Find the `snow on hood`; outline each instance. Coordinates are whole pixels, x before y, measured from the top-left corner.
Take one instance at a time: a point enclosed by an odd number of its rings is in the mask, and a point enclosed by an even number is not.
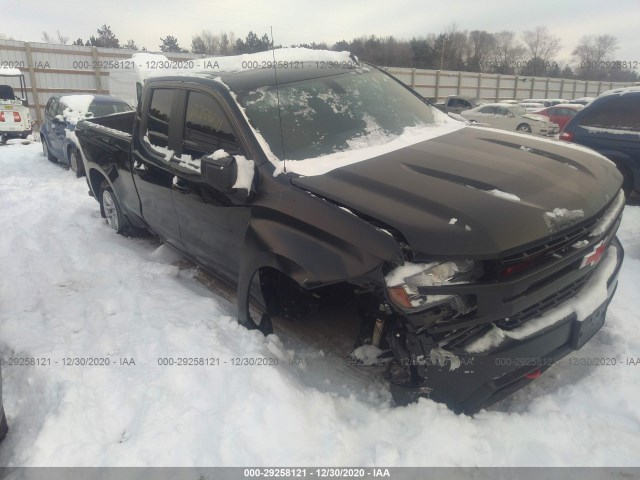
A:
[[[369,139],[363,139],[362,143],[353,149],[313,158],[302,160],[286,160],[277,164],[274,176],[286,171],[305,176],[313,176],[322,175],[333,170],[377,157],[428,140],[451,133],[466,127],[466,125],[458,121],[448,119],[443,113],[435,117],[440,122],[432,125],[405,128],[402,134],[394,137],[389,136],[381,138]]]
[[[90,106],[94,99],[94,95],[77,95],[61,96],[60,101],[68,107],[63,110],[63,116],[66,121],[72,125],[76,125],[78,121],[83,120],[89,112]]]

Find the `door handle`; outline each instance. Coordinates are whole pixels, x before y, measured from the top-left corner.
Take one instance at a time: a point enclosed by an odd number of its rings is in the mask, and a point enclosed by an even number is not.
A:
[[[172,185],[173,190],[174,190],[182,194],[187,194],[191,192],[188,186],[182,183],[181,179],[177,178],[179,177],[174,177]]]

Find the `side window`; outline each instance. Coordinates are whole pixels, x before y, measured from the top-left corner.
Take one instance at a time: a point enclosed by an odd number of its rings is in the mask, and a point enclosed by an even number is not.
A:
[[[174,96],[174,90],[170,89],[153,89],[147,127],[148,135],[151,144],[156,146],[167,147],[169,138],[169,127],[171,108]]]
[[[60,101],[58,101],[57,100],[55,109],[53,113],[54,116],[61,115],[63,115],[64,110],[67,108],[65,104],[64,104]]]
[[[493,115],[495,113],[496,109],[496,107],[484,107],[479,110],[479,113],[485,114],[489,114]]]
[[[201,92],[189,91],[188,96],[185,123],[183,149],[183,154],[189,155],[194,159],[210,154],[222,148],[230,154],[236,154],[241,153],[239,142],[224,111],[215,99]]]
[[[468,102],[464,100],[459,100],[459,106],[461,107],[468,108],[468,109],[472,108],[471,104]]]
[[[45,111],[45,115],[49,117],[50,117],[54,116],[55,108],[56,110],[56,105],[57,101],[55,97],[51,97],[53,98],[50,98],[47,104]]]
[[[602,101],[591,106],[579,123],[583,126],[590,126],[594,127],[633,131],[640,131],[640,96],[636,95],[625,95],[606,101]]]
[[[498,115],[502,116],[506,116],[509,114],[509,110],[503,107],[496,107],[496,110],[495,114]]]

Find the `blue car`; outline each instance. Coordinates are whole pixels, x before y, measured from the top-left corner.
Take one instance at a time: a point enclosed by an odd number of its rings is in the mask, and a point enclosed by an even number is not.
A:
[[[602,94],[571,119],[560,136],[560,140],[578,143],[597,151],[614,162],[623,175],[624,179],[623,189],[628,197],[633,190],[640,193],[640,86],[612,90]]]
[[[115,97],[104,95],[70,95],[54,94],[49,99],[45,108],[43,124],[40,129],[40,136],[44,156],[54,163],[59,161],[68,165],[80,178],[84,173],[84,166],[74,131],[77,121],[95,117],[101,117],[112,114],[134,110],[131,106],[122,100]]]

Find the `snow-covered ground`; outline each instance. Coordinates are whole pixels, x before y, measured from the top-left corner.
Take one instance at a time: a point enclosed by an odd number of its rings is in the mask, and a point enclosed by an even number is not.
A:
[[[40,154],[40,144],[0,146],[0,357],[32,357],[46,365],[3,366],[3,394],[11,431],[0,448],[0,466],[135,466],[335,465],[386,466],[593,465],[640,466],[640,311],[640,206],[627,206],[620,236],[627,253],[617,293],[603,328],[573,359],[615,359],[617,365],[593,366],[558,364],[521,392],[474,417],[458,416],[428,399],[407,407],[394,407],[379,373],[367,367],[349,367],[338,353],[343,339],[330,337],[305,344],[305,335],[292,327],[268,338],[238,326],[229,295],[204,285],[195,269],[151,238],[127,238],[114,234],[100,217],[96,201],[88,196],[86,181],[49,162]],[[211,366],[160,366],[157,359],[191,357],[210,359]],[[82,358],[107,358],[109,366],[68,366],[63,363]],[[267,359],[280,365],[236,366],[241,359]]]

